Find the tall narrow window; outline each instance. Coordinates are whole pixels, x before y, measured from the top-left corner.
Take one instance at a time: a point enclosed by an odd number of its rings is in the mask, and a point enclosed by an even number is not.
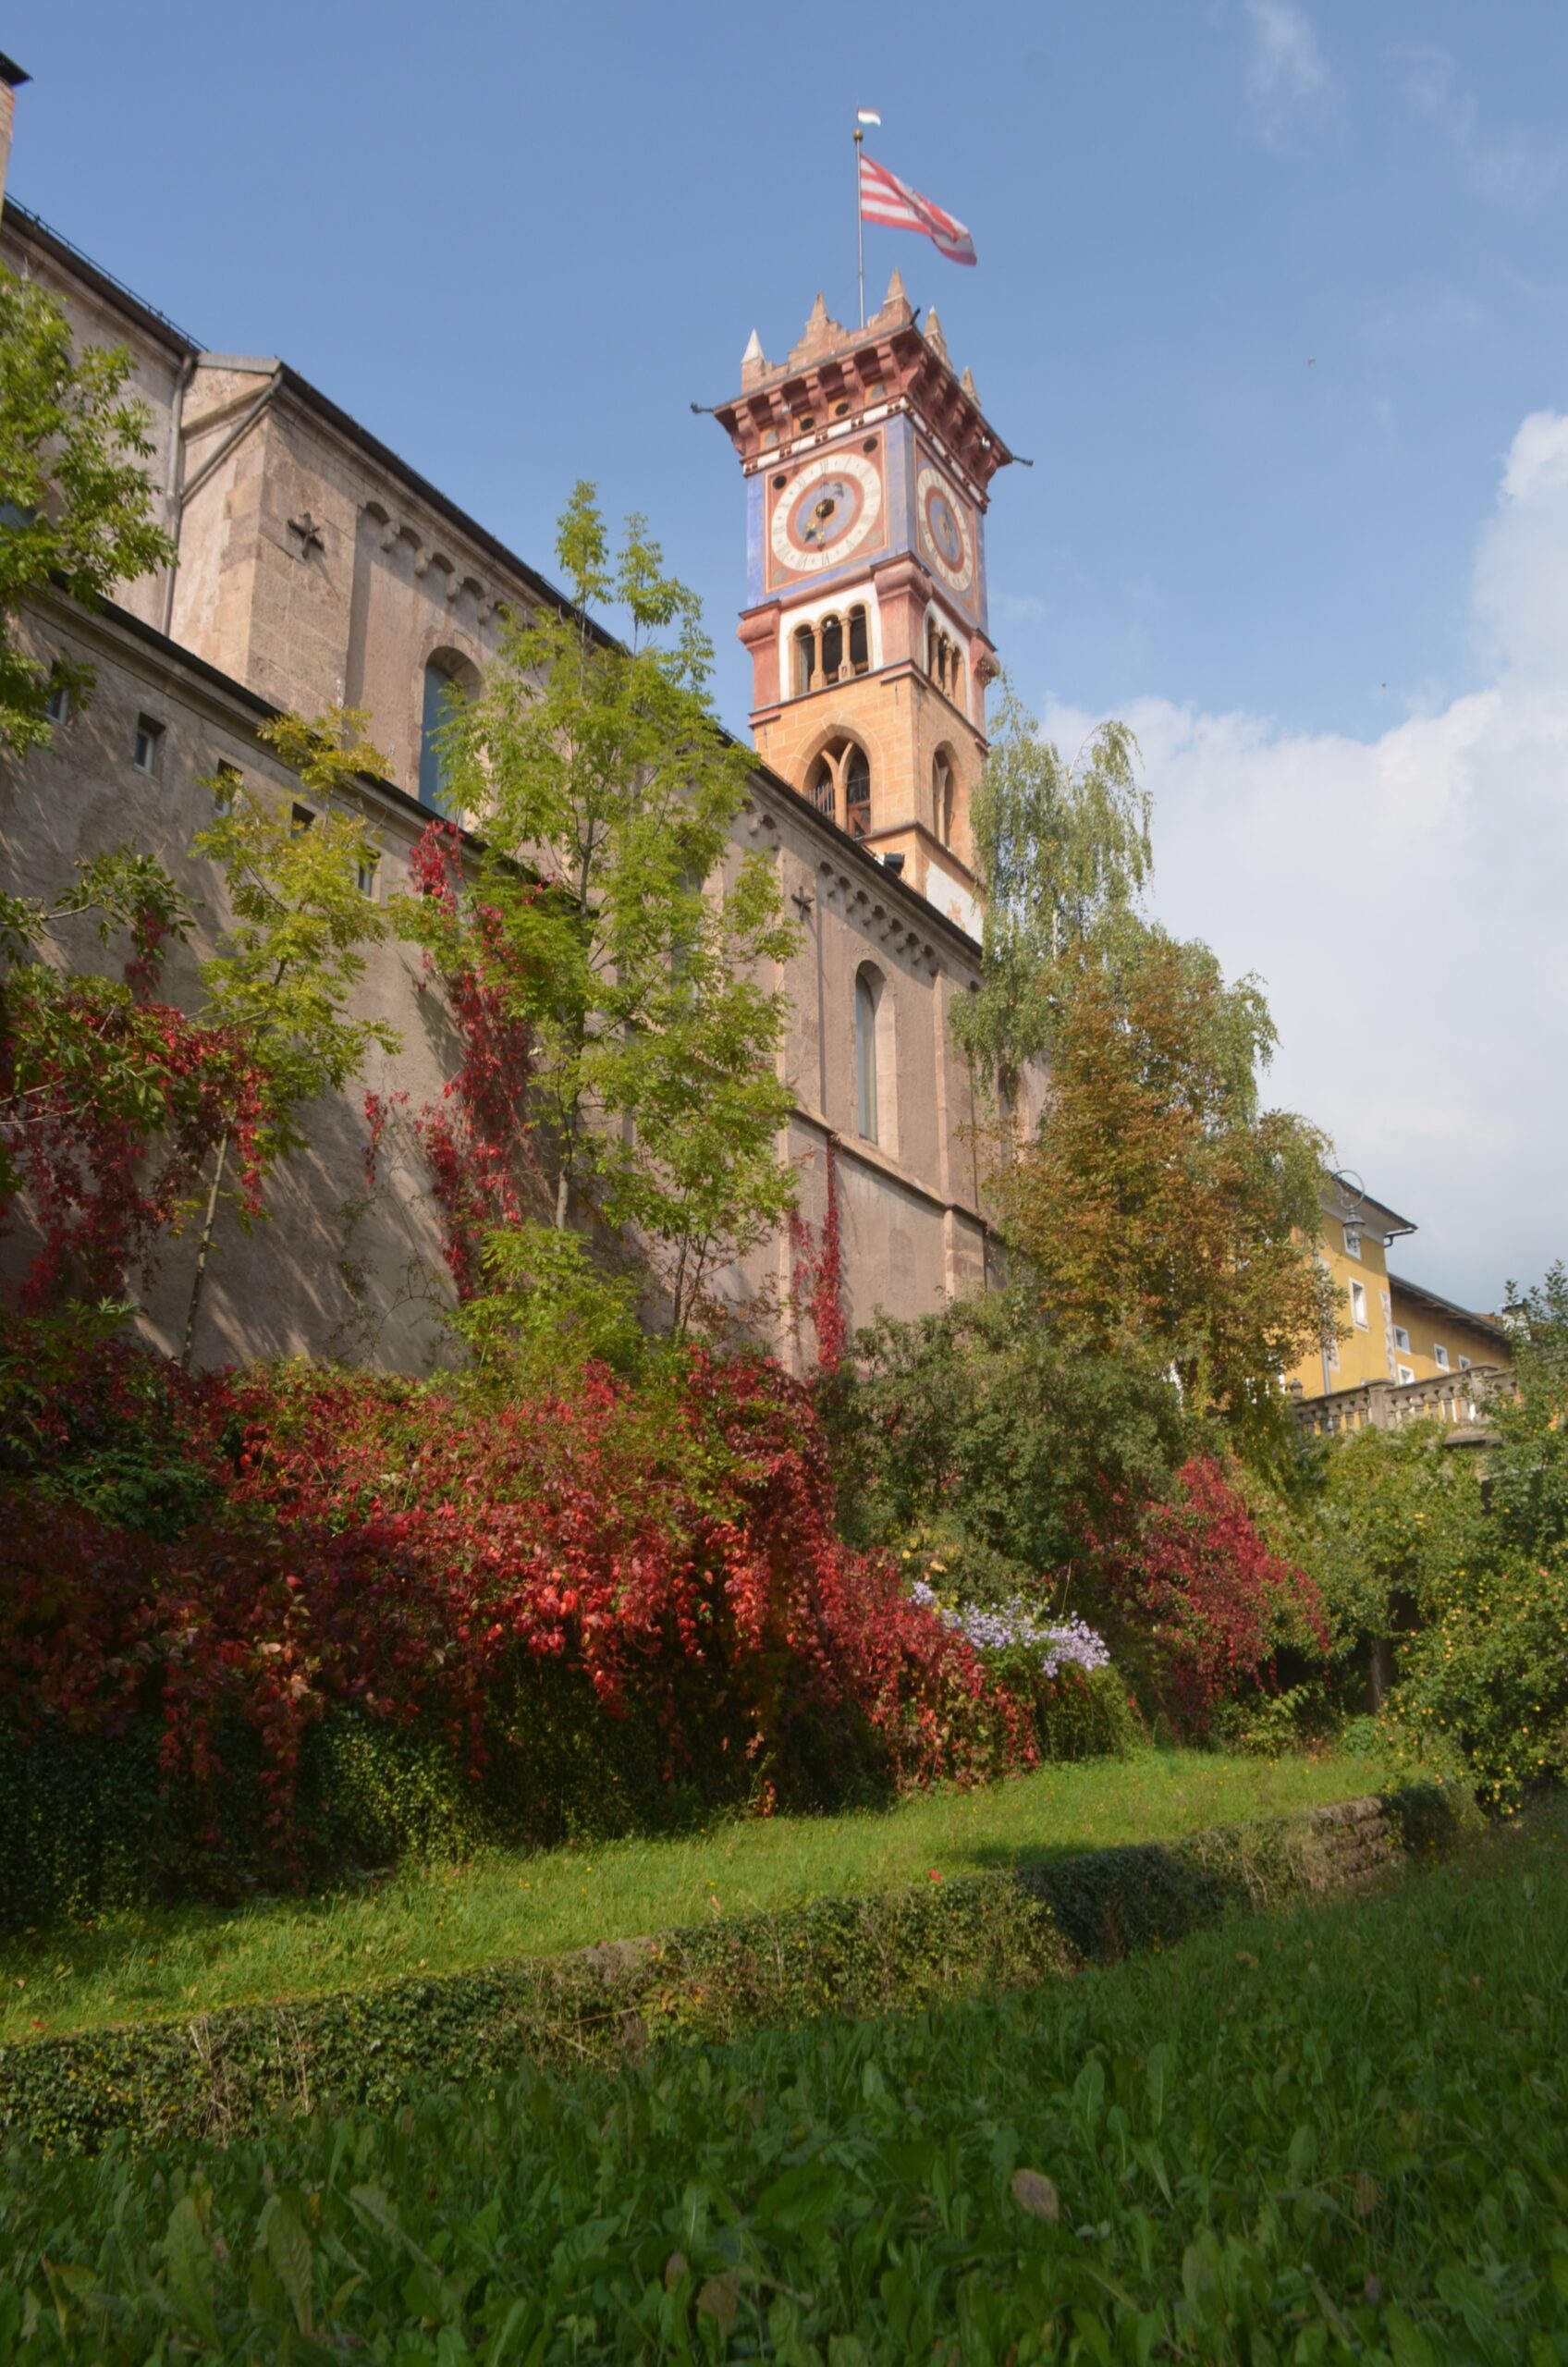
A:
[[[813,689],[815,671],[815,638],[813,627],[808,624],[798,628],[793,637],[794,659],[794,687],[796,695],[804,695]]]
[[[879,981],[869,968],[862,968],[856,975],[854,1002],[858,1130],[862,1137],[875,1143],[878,1138],[877,1112],[878,1094],[876,1031]]]
[[[825,681],[829,683],[838,681],[843,664],[843,629],[841,619],[836,616],[830,616],[824,619],[822,629],[822,662]]]
[[[418,786],[419,801],[424,807],[457,820],[456,795],[448,777],[449,760],[439,738],[450,716],[449,688],[455,686],[469,694],[479,685],[474,668],[459,653],[439,651],[432,655],[424,668]]]
[[[945,754],[938,754],[934,764],[934,825],[937,837],[945,847],[952,844],[954,792],[950,761]]]
[[[865,838],[871,830],[871,781],[869,763],[864,751],[854,745],[850,752],[844,771],[846,827],[853,838]]]
[[[849,619],[849,659],[851,675],[858,676],[865,674],[869,669],[867,612],[863,605],[851,609]]]

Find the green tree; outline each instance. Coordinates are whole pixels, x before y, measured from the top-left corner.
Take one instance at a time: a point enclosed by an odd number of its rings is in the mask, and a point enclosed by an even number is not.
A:
[[[288,714],[260,727],[260,734],[319,803],[312,820],[302,828],[288,807],[255,794],[231,773],[214,777],[214,819],[194,840],[194,850],[222,866],[232,916],[215,951],[199,965],[207,1019],[243,1046],[260,1081],[259,1122],[246,1150],[259,1180],[303,1147],[300,1115],[308,1104],[349,1083],[374,1045],[391,1054],[401,1049],[398,1034],[383,1020],[352,1016],[347,1006],[366,968],[363,950],[386,935],[386,914],[360,887],[361,874],[377,859],[357,803],[357,783],[367,774],[385,778],[387,763],[365,738],[367,717],[340,707],[312,720]],[[188,1311],[181,1361],[190,1362],[231,1142],[226,1130],[213,1159]]]
[[[1133,1357],[1093,1355],[1052,1335],[1028,1289],[1017,1285],[906,1323],[883,1316],[856,1336],[854,1363],[823,1402],[833,1439],[841,1515],[855,1543],[894,1546],[924,1532],[944,1554],[949,1584],[975,1598],[1062,1578],[1096,1542],[1126,1527],[1142,1506],[1161,1497],[1199,1436],[1164,1370]]]
[[[980,1073],[1011,1097],[1023,1063],[1043,1054],[1049,1043],[1056,968],[1064,954],[1109,921],[1132,909],[1150,872],[1149,799],[1135,777],[1136,742],[1127,726],[1109,720],[1093,732],[1070,764],[1041,734],[1036,721],[1006,681],[973,816],[976,873],[986,899],[983,974],[979,992],[954,1006],[954,1027]]]
[[[1507,1289],[1513,1341],[1515,1397],[1498,1395],[1488,1404],[1488,1417],[1500,1435],[1490,1461],[1490,1504],[1499,1533],[1512,1549],[1538,1557],[1568,1546],[1568,1269],[1560,1261],[1550,1269],[1544,1282],[1523,1293],[1511,1282]]]
[[[73,356],[70,327],[62,304],[43,288],[0,267],[0,747],[15,754],[49,742],[51,676],[80,702],[92,694],[92,668],[60,662],[51,668],[16,646],[18,610],[29,596],[57,582],[76,601],[89,607],[116,585],[171,561],[174,545],[149,517],[151,491],[142,463],[152,452],[147,406],[123,394],[135,364],[126,349],[88,347]]]
[[[445,777],[452,801],[490,848],[469,901],[468,963],[531,1028],[536,1048],[531,1107],[553,1180],[551,1222],[637,1235],[655,1266],[679,1335],[697,1313],[716,1268],[765,1238],[793,1200],[793,1179],[776,1150],[790,1098],[776,1070],[786,1005],[767,977],[793,947],[773,867],[760,852],[735,857],[731,830],[747,797],[750,757],[720,731],[706,695],[712,658],[693,595],[664,573],[661,553],[635,517],[614,558],[591,488],[580,484],[560,522],[557,549],[572,606],[539,605],[513,621],[481,693],[453,704],[444,735]],[[402,925],[454,966],[444,916],[410,900]],[[612,599],[627,619],[626,640],[614,639],[594,618]],[[532,1254],[512,1263],[520,1283],[549,1264]]]
[[[1239,1427],[1278,1413],[1278,1379],[1319,1335],[1324,1312],[1314,1257],[1319,1175],[1329,1151],[1323,1136],[1298,1116],[1260,1108],[1258,1073],[1271,1055],[1276,1034],[1256,979],[1229,986],[1207,946],[1179,941],[1126,915],[1103,924],[1065,949],[1053,968],[1049,1089],[1036,1135],[998,1159],[994,1182],[1009,1237],[1024,1258],[1042,1309],[1061,1336],[1099,1355],[1128,1355],[1173,1368],[1194,1413],[1217,1412]]]

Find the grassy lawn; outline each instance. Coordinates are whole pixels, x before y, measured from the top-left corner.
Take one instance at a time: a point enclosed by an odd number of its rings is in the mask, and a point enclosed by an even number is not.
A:
[[[42,2361],[359,2357],[422,2362],[769,2357],[802,2367],[901,2367],[906,2361],[1044,2361],[1368,2362],[1368,2367],[1551,2367],[1568,2358],[1568,1821],[1559,1809],[1497,1834],[1449,1866],[1376,1897],[1209,1932],[1161,1956],[889,2022],[823,2023],[723,2047],[658,2050],[643,2064],[427,2098],[391,2116],[296,2123],[229,2147],[0,2165],[0,2354]]]
[[[1375,1762],[1334,1756],[1268,1762],[1215,1753],[1149,1752],[1127,1760],[1057,1765],[985,1790],[933,1792],[881,1812],[726,1822],[693,1835],[519,1856],[491,1854],[463,1865],[410,1869],[357,1889],[308,1899],[269,1899],[238,1910],[190,1907],[120,1913],[0,1941],[0,2042],[348,1987],[400,1972],[454,1970],[841,1893],[891,1889],[920,1881],[1112,1844],[1164,1839],[1222,1823],[1297,1810],[1376,1789],[1386,1774]]]

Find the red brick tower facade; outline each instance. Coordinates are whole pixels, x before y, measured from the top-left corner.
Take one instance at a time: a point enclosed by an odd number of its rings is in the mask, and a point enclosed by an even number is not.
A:
[[[717,411],[740,456],[748,484],[749,596],[739,631],[753,659],[753,729],[762,760],[951,917],[978,931],[969,809],[986,754],[985,690],[997,667],[987,630],[984,529],[991,477],[1013,457],[983,417],[970,374],[955,377],[935,313],[921,330],[896,272],[882,309],[857,333],[830,320],[820,294],[802,339],[780,368],[767,362],[753,335],[743,360],[741,396]]]

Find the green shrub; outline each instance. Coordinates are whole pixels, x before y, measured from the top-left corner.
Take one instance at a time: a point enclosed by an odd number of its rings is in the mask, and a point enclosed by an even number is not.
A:
[[[1515,1806],[1528,1786],[1568,1773],[1568,1550],[1559,1550],[1540,1564],[1513,1558],[1496,1567],[1458,1568],[1428,1604],[1428,1623],[1401,1645],[1398,1684],[1389,1700],[1385,1723],[1396,1747],[1412,1763],[1451,1768],[1473,1782],[1483,1800],[1506,1808]]]
[[[1164,1495],[1197,1437],[1167,1375],[1132,1358],[1072,1352],[1054,1339],[1024,1290],[1015,1289],[957,1301],[942,1312],[907,1324],[883,1316],[855,1339],[856,1367],[824,1394],[845,1531],[856,1542],[901,1545],[914,1531],[940,1532],[949,1549],[966,1558],[961,1579],[966,1599],[985,1601],[1071,1566],[1091,1539],[1115,1528],[1137,1506]]]
[[[1084,1672],[1063,1669],[1055,1679],[1046,1679],[1025,1669],[1015,1670],[1003,1659],[1004,1682],[1033,1704],[1035,1732],[1042,1759],[1048,1760],[1074,1760],[1098,1757],[1123,1757],[1148,1745],[1148,1733],[1122,1678],[1112,1666]]]

